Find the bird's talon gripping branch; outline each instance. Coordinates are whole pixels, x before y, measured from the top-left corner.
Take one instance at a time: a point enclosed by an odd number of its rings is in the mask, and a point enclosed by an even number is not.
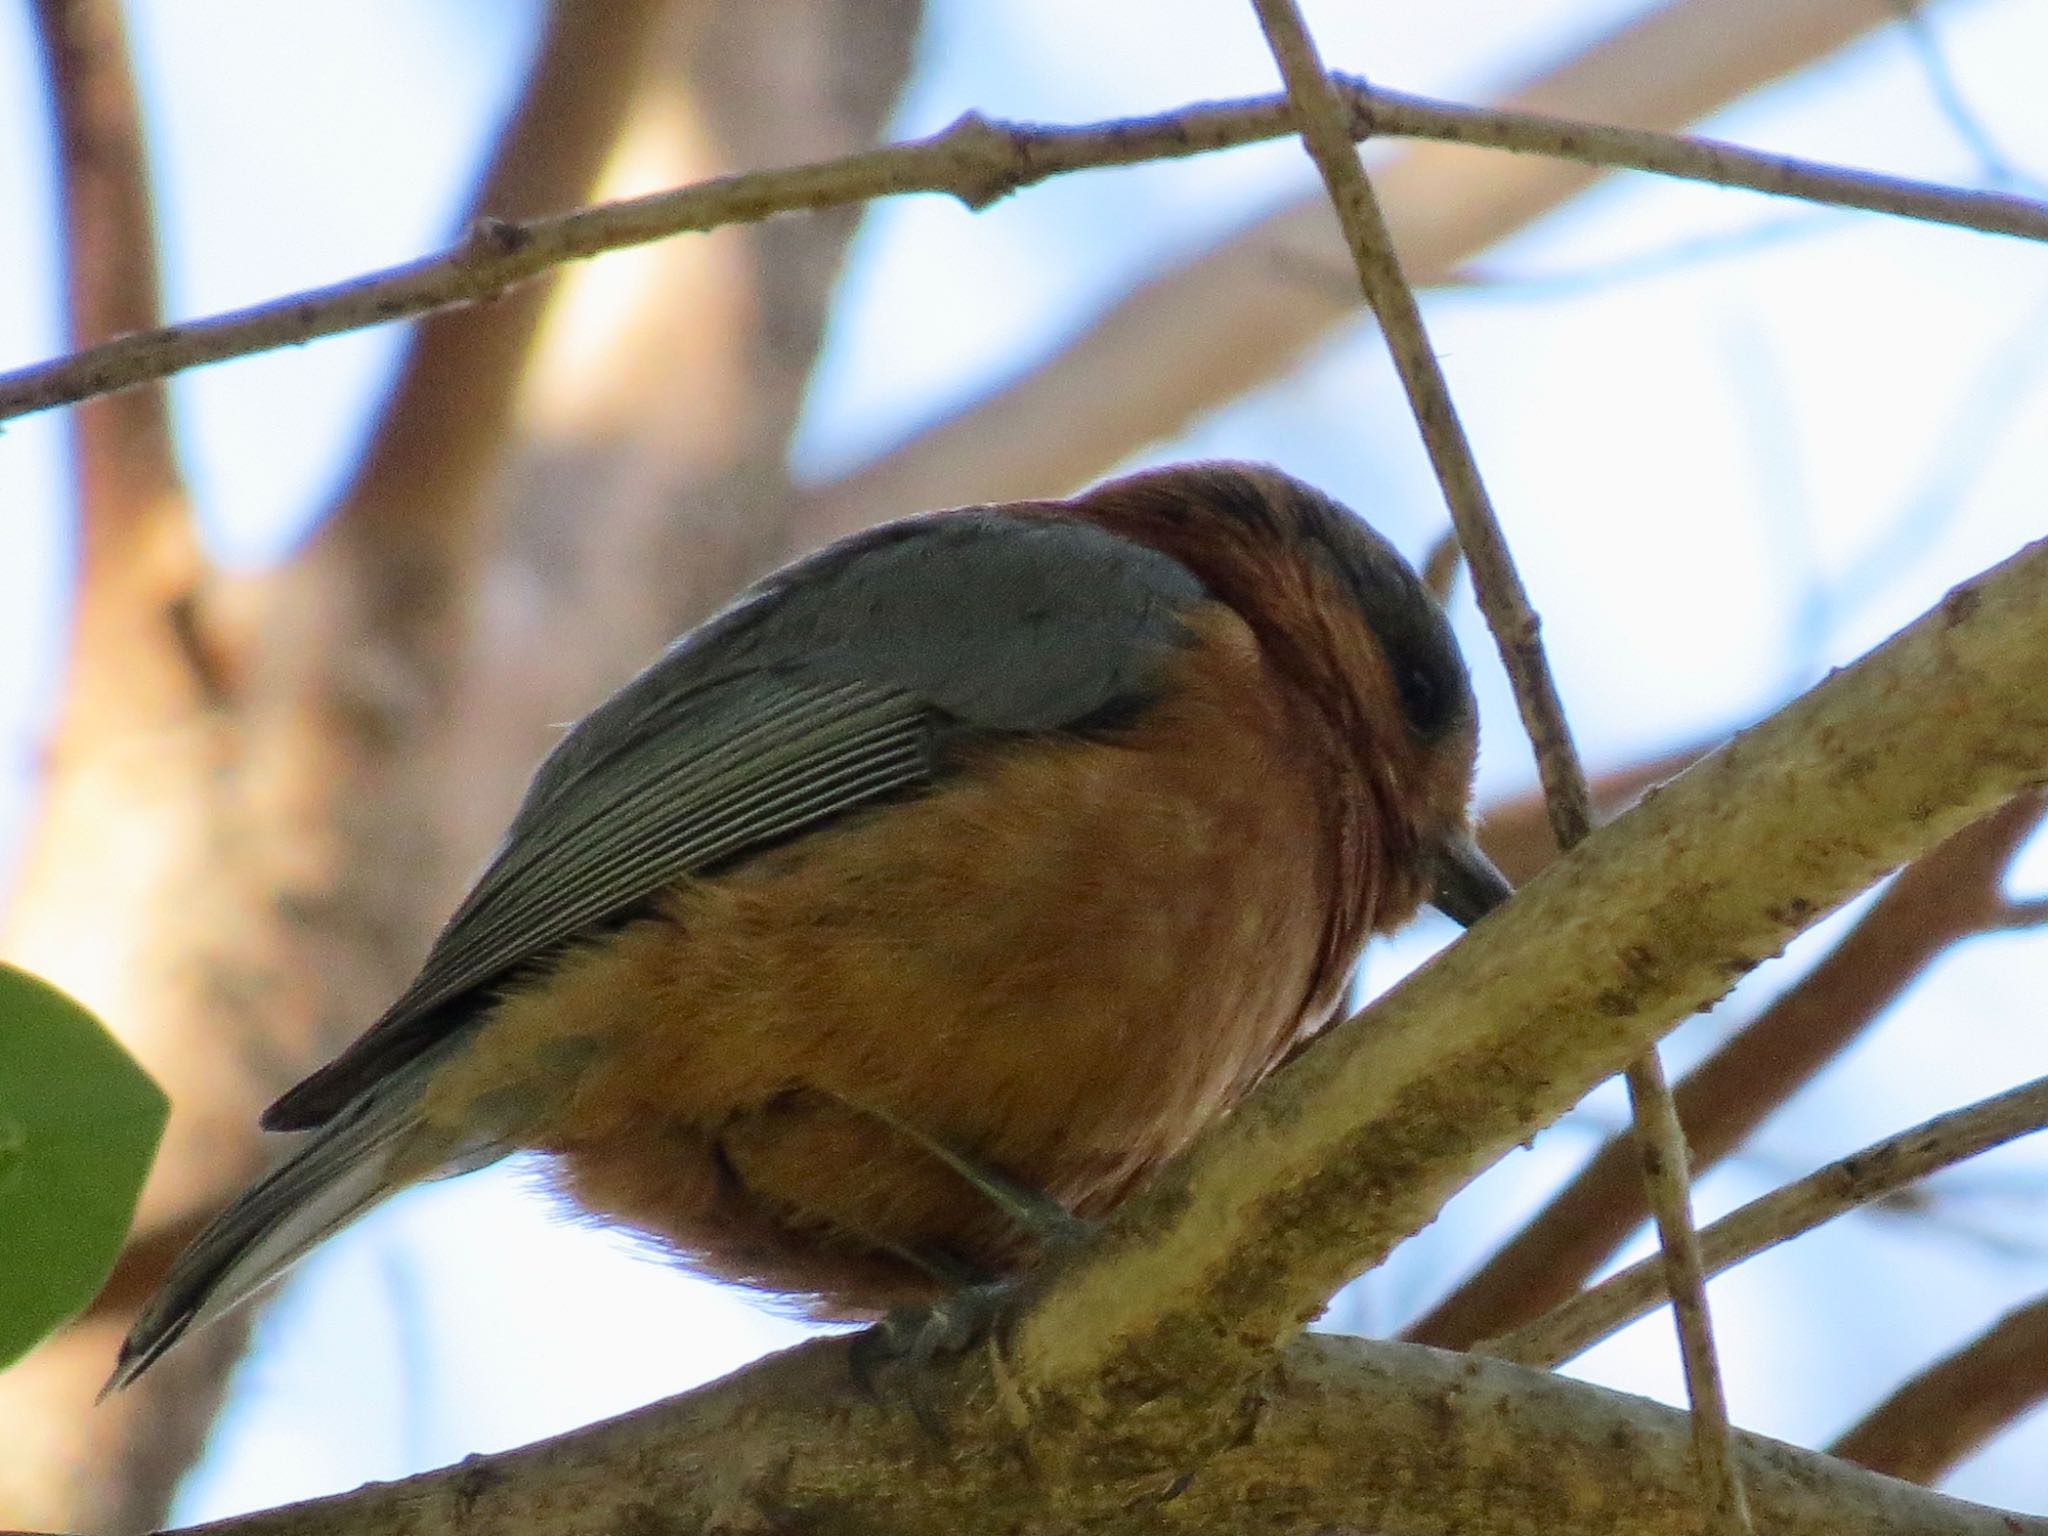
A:
[[[263,1124],[305,1137],[182,1254],[123,1345],[112,1386],[131,1381],[184,1333],[260,1290],[312,1246],[405,1184],[528,1149],[548,1159],[558,1188],[595,1217],[651,1235],[700,1272],[810,1300],[818,1316],[868,1316],[970,1279],[1014,1276],[1113,1207],[1334,1016],[1361,945],[1431,900],[1468,924],[1504,899],[1507,885],[1472,844],[1467,816],[1477,729],[1470,681],[1440,607],[1393,546],[1328,497],[1270,467],[1203,463],[1140,473],[1066,500],[961,508],[870,529],[775,574],[688,636],[566,734],[538,771],[504,840],[404,993],[356,1043],[273,1105]],[[875,1332],[866,1348],[928,1363],[986,1333],[998,1293],[966,1291]]]
[[[998,1281],[962,1287],[931,1303],[893,1308],[883,1319],[852,1338],[849,1347],[849,1365],[856,1385],[873,1400],[886,1402],[885,1379],[899,1369],[903,1372],[904,1398],[921,1427],[933,1440],[943,1443],[947,1438],[944,1418],[933,1399],[933,1368],[938,1362],[958,1358],[992,1338],[1015,1291],[1014,1281]]]

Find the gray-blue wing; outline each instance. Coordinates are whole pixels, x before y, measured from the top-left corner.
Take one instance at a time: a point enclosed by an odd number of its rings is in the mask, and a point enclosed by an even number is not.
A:
[[[1193,576],[1167,557],[1077,520],[972,509],[889,526],[833,547],[762,584],[687,638],[568,733],[538,772],[502,845],[436,942],[416,980],[365,1036],[274,1104],[263,1119],[273,1130],[318,1126],[393,1070],[467,1024],[506,978],[625,914],[683,875],[709,872],[838,816],[937,781],[945,771],[946,745],[963,734],[1065,732],[1126,720],[1157,692],[1161,665],[1186,638],[1185,613],[1205,595]]]

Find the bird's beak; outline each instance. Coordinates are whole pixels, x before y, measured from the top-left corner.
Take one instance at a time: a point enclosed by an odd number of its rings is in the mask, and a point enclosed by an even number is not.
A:
[[[1469,927],[1508,899],[1514,889],[1505,876],[1477,846],[1468,830],[1461,830],[1441,841],[1434,853],[1431,904],[1460,925]]]

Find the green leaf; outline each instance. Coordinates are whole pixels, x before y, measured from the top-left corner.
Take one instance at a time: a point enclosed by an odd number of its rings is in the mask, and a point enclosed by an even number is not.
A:
[[[63,993],[24,972],[0,964],[0,1367],[10,1363],[89,1302],[106,1277],[120,1249],[166,1121],[170,1103],[162,1090],[93,1015]]]

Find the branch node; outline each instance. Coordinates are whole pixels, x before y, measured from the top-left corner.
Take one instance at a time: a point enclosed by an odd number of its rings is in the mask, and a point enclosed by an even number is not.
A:
[[[1027,131],[997,122],[970,108],[931,141],[945,147],[957,156],[960,179],[948,190],[970,211],[979,212],[1034,180]]]
[[[483,267],[519,253],[533,243],[534,233],[523,223],[483,214],[472,220],[461,244],[454,254],[455,263],[465,268]]]
[[[1371,140],[1379,130],[1379,120],[1375,110],[1374,93],[1369,81],[1360,75],[1332,70],[1327,73],[1327,78],[1346,108],[1349,131],[1353,141],[1362,146]]]

